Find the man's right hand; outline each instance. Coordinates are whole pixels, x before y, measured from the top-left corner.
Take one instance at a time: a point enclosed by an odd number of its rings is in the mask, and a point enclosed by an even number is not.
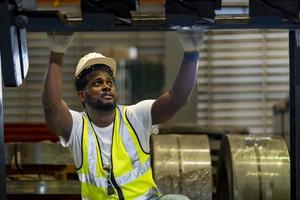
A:
[[[64,54],[70,45],[75,34],[69,33],[48,33],[48,38],[50,46],[51,53],[50,54],[50,60],[49,65],[44,84],[44,88],[42,98],[45,117],[46,122],[50,130],[58,135],[63,137],[67,142],[69,138],[72,128],[72,117],[67,104],[63,101],[62,96],[62,91],[63,69],[62,71],[63,64],[63,60]]]
[[[74,37],[74,34],[72,33],[62,33],[48,32],[48,35],[47,33],[50,49],[50,51],[58,53],[65,53],[70,45]]]

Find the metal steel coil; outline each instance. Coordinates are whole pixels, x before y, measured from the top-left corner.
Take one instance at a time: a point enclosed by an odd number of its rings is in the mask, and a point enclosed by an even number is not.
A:
[[[226,135],[222,143],[219,169],[218,174],[217,199],[222,200],[286,200],[290,200],[290,162],[288,150],[286,144],[282,138],[277,136],[256,136],[250,135],[246,136],[234,135]]]
[[[205,200],[212,200],[212,172],[210,151],[208,139],[207,135],[169,134],[163,134],[161,135],[154,135],[151,140],[151,147],[153,155],[153,170],[155,182],[156,182],[158,187],[163,194],[183,194],[194,200],[198,199]]]
[[[81,186],[79,181],[77,180],[72,180],[62,181],[57,180],[53,181],[7,181],[7,194],[24,195],[56,195],[60,194],[69,195],[73,194],[82,196],[81,195]],[[40,199],[44,199],[46,197],[42,196],[40,198]]]
[[[5,144],[5,163],[8,164],[27,165],[25,164],[38,165],[60,165],[73,164],[73,160],[72,156],[70,152],[67,148],[63,148],[60,144],[56,143],[11,143],[9,144]]]

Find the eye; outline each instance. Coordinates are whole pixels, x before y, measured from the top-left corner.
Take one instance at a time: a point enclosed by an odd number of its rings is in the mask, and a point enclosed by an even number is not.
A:
[[[108,80],[106,84],[111,87],[113,86],[113,83],[110,79],[109,82]]]
[[[94,81],[93,82],[93,86],[100,86],[102,83],[102,81],[98,79]]]

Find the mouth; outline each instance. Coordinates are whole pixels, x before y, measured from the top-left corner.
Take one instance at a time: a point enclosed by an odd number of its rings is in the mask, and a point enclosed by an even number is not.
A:
[[[101,98],[106,100],[110,100],[114,99],[114,96],[111,94],[103,94],[102,93]]]

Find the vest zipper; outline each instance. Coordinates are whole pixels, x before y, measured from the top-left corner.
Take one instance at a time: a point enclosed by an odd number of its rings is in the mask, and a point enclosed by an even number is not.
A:
[[[117,192],[119,199],[120,200],[125,200],[123,193],[120,187],[117,183],[115,179],[114,175],[111,171],[111,175],[110,179],[111,177],[111,182],[117,191]]]
[[[115,141],[113,141],[115,129],[115,120],[114,123],[112,135],[111,152],[111,163],[110,174],[110,178],[111,182],[117,191],[117,192],[119,199],[120,200],[125,200],[123,193],[120,187],[117,183],[114,176],[113,171],[113,158],[112,160],[113,154],[113,142]],[[120,113],[120,115],[119,115],[121,118],[121,113],[118,107],[117,106],[116,112],[116,114],[117,116],[119,111]]]
[[[113,139],[115,126],[115,119],[114,122],[112,135],[111,152],[111,168],[108,170],[103,167],[103,162],[101,153],[101,149],[96,133],[92,124],[89,116],[88,113],[86,113],[90,124],[96,137],[96,138],[100,153],[100,157],[102,162],[102,168],[108,172],[109,174],[109,176],[107,178],[107,183],[108,187],[107,190],[108,196],[109,196],[115,193],[113,190],[113,186],[117,191],[117,195],[118,193],[119,200],[125,200],[123,193],[120,187],[117,183],[114,176],[113,171],[112,152]],[[120,109],[116,109],[116,112],[120,111],[118,110]],[[116,114],[118,114],[117,112]]]
[[[108,174],[107,179],[107,195],[109,196],[115,194],[114,188],[112,183],[111,180],[111,174],[110,169],[105,169],[103,170],[107,171]]]

